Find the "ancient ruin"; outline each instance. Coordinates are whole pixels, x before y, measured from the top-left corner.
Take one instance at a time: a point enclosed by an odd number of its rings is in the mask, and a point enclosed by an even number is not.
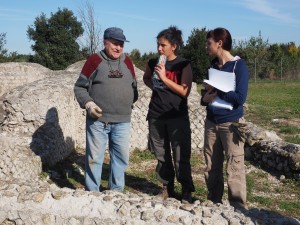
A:
[[[80,190],[62,189],[38,179],[44,165],[54,165],[69,156],[77,147],[84,148],[85,142],[85,110],[80,109],[74,97],[73,88],[84,62],[82,61],[70,66],[65,70],[53,71],[33,63],[0,63],[0,155],[0,224],[172,224],[176,223],[187,224],[257,224],[258,220],[268,221],[272,224],[298,224],[299,220],[253,209],[247,212],[237,212],[229,205],[214,205],[209,202],[201,203],[197,201],[192,205],[182,205],[179,201],[171,199],[164,202],[146,194],[120,193],[114,193],[109,191],[98,193],[91,193]],[[299,179],[300,167],[300,145],[282,142],[275,133],[264,130],[249,122],[245,132],[246,142],[246,158],[252,159],[272,170],[287,176],[291,176]],[[151,93],[142,81],[143,72],[135,67],[138,82],[139,100],[135,103],[132,116],[131,150],[138,149],[143,150],[147,149],[147,123],[145,119]],[[199,105],[200,97],[194,84],[189,100],[189,105],[192,134],[192,150],[200,150],[203,146],[203,127],[205,115],[205,109]]]

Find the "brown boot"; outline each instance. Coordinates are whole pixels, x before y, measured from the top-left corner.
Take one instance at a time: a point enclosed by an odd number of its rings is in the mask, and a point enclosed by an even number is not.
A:
[[[164,200],[166,200],[168,198],[174,198],[175,196],[174,187],[174,183],[169,182],[168,184],[163,184],[163,186],[160,191],[158,195],[160,197]]]
[[[166,200],[168,197],[167,185],[163,184],[163,186],[160,191],[158,195],[157,194],[158,197],[164,199],[162,200]]]

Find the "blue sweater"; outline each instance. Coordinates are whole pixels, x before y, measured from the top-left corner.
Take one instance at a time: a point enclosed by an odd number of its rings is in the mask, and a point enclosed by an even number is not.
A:
[[[229,61],[224,64],[222,68],[218,68],[218,66],[213,62],[211,67],[223,71],[230,72],[234,72],[236,76],[236,90],[225,93],[218,90],[218,96],[222,99],[232,104],[234,108],[231,110],[227,109],[217,108],[213,106],[203,102],[202,97],[201,98],[201,105],[208,106],[206,107],[207,113],[207,119],[217,124],[228,122],[232,122],[236,121],[244,115],[243,109],[243,105],[246,101],[248,90],[249,73],[245,61],[241,59],[237,59],[236,67],[235,64],[236,61]],[[234,68],[235,65],[235,70]]]

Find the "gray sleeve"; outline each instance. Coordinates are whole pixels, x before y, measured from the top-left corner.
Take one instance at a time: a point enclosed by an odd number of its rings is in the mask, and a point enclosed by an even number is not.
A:
[[[85,108],[85,104],[89,101],[93,101],[93,100],[90,96],[88,92],[89,85],[89,81],[85,76],[81,74],[77,80],[74,87],[74,91],[76,99],[78,102],[81,108]]]

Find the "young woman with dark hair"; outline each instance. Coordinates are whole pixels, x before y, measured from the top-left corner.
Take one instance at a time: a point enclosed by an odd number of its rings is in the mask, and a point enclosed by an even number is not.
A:
[[[155,155],[158,161],[156,171],[158,180],[163,184],[162,192],[163,198],[174,197],[174,183],[175,175],[182,188],[182,203],[192,203],[192,197],[191,193],[195,190],[192,178],[190,161],[191,153],[191,133],[188,113],[187,98],[190,92],[192,83],[192,71],[190,63],[187,59],[178,56],[178,52],[183,45],[182,32],[174,26],[170,27],[160,32],[157,36],[157,50],[160,55],[166,57],[166,64],[161,63],[157,64],[158,58],[150,59],[146,68],[143,79],[145,84],[152,89],[152,94],[147,117],[149,128],[149,148]]]
[[[249,75],[247,67],[244,61],[237,56],[233,56],[230,52],[232,45],[232,41],[231,36],[228,30],[224,28],[217,28],[207,33],[207,41],[206,46],[208,54],[215,57],[211,64],[211,68],[218,71],[219,75],[233,73],[235,80],[235,90],[224,92],[206,83],[202,83],[205,89],[205,93],[201,98],[201,104],[207,107],[207,115],[205,123],[204,154],[206,162],[205,177],[208,190],[208,194],[207,198],[215,203],[222,203],[222,199],[224,190],[223,163],[226,156],[226,167],[228,190],[228,199],[230,204],[235,207],[242,208],[246,208],[246,184],[244,160],[244,143],[236,131],[235,127],[235,123],[241,123],[244,121],[243,116],[244,115],[243,108],[247,96]],[[232,109],[216,106],[212,104],[216,97],[232,105]]]

